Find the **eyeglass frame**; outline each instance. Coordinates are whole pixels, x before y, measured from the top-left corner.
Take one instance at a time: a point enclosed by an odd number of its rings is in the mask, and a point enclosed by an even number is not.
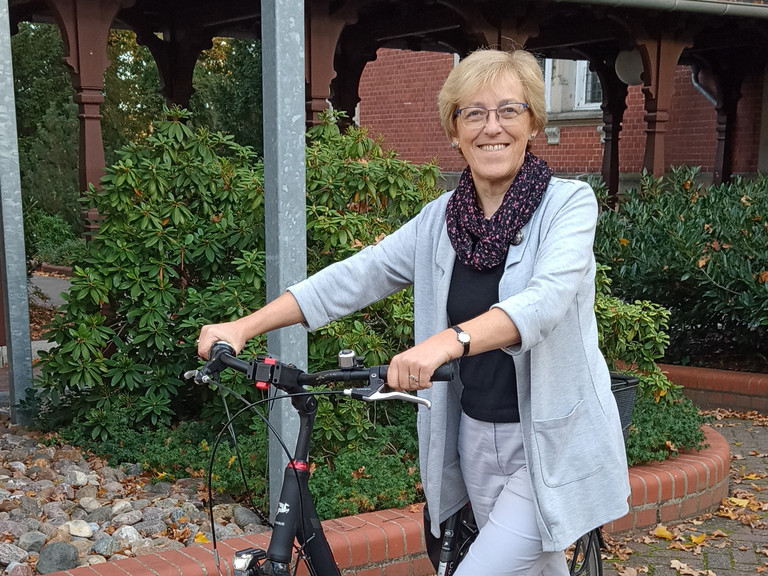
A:
[[[514,120],[525,112],[530,111],[530,107],[527,103],[519,102],[508,102],[506,103],[491,109],[480,106],[467,106],[462,108],[458,108],[453,114],[454,117],[460,117],[465,126],[476,126],[478,127],[486,125],[491,111],[495,111],[497,123],[503,124],[502,119],[499,113],[499,108],[503,108],[507,106],[518,105],[523,107],[523,111],[516,114],[516,116],[508,120]],[[476,124],[470,123],[468,124],[466,119],[461,116],[462,111],[471,109],[485,110],[486,114],[483,123],[477,122]]]

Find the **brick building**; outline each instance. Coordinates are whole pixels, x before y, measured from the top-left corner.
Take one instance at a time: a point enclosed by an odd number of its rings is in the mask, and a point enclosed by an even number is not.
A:
[[[368,63],[361,77],[359,91],[358,124],[369,128],[369,136],[382,136],[385,147],[397,150],[402,158],[418,164],[435,159],[445,173],[459,172],[466,166],[459,153],[451,148],[438,120],[436,99],[442,83],[458,57],[442,53],[379,49],[375,61]],[[550,61],[545,67],[548,96],[548,129],[536,138],[531,150],[550,164],[560,175],[600,174],[603,154],[602,115],[598,92],[596,101],[578,104],[575,93],[583,84],[573,74],[590,74],[586,67],[565,63],[571,74],[566,80]],[[678,66],[675,76],[665,158],[665,166],[700,166],[704,178],[711,174],[715,161],[717,132],[715,108],[705,87],[695,79],[689,66]],[[768,95],[765,72],[757,72],[744,80],[739,101],[735,142],[734,173],[748,175],[767,170],[760,160],[765,157],[768,134]],[[619,164],[623,181],[632,183],[642,169],[646,138],[642,86],[629,86],[626,110],[619,135]]]

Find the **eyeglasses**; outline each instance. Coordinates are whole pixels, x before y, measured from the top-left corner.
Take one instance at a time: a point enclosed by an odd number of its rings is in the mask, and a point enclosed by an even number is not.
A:
[[[493,109],[489,109],[477,106],[471,106],[458,109],[454,112],[454,116],[459,116],[466,127],[480,127],[485,125],[488,119],[490,112],[495,112],[498,124],[507,125],[512,124],[515,119],[529,109],[528,104],[516,102],[511,102]]]

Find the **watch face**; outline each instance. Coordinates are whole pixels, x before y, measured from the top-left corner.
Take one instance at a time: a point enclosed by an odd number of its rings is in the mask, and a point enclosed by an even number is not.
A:
[[[457,334],[458,339],[461,343],[466,344],[470,342],[470,338],[469,334],[465,332],[462,332]]]

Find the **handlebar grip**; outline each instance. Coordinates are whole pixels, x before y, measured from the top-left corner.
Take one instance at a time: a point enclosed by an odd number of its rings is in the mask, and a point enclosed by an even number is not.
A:
[[[453,380],[454,376],[454,372],[455,362],[449,362],[438,367],[433,374],[431,380],[434,381],[449,381]]]
[[[449,381],[453,380],[455,362],[449,362],[438,367],[434,372],[431,378],[431,381]],[[380,376],[382,380],[386,380],[388,369],[388,365],[379,366],[380,372]]]

